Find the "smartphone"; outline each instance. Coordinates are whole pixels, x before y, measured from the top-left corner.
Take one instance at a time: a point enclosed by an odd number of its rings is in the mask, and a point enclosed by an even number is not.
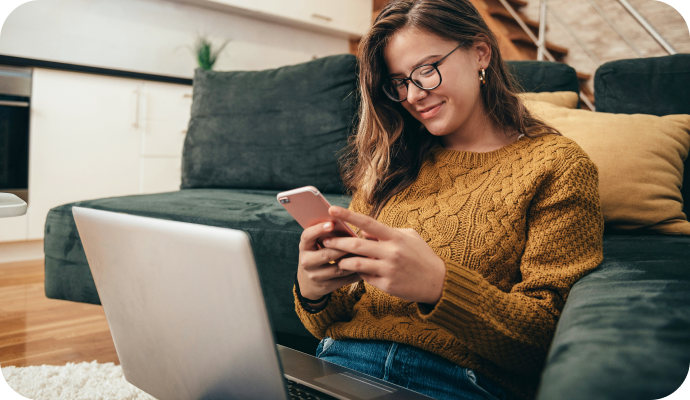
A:
[[[329,237],[358,237],[352,229],[345,223],[339,219],[332,216],[327,212],[331,205],[319,191],[319,190],[312,186],[307,186],[296,189],[279,193],[276,198],[283,206],[304,229],[320,223],[332,222],[334,227],[333,231],[321,238]],[[349,294],[353,293],[357,288],[360,282],[356,282],[350,285]],[[341,258],[345,258],[355,256],[351,254],[347,254]],[[323,244],[317,241],[318,248],[323,248]],[[336,261],[335,260],[330,262],[333,265]]]
[[[352,229],[345,223],[339,219],[330,215],[327,211],[331,205],[319,191],[319,190],[312,186],[307,186],[296,189],[279,193],[276,198],[281,204],[304,229],[320,223],[332,222],[334,227],[333,231],[322,237],[358,237]]]

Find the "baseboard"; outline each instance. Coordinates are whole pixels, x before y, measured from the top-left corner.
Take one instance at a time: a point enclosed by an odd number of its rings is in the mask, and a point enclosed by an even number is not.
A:
[[[44,259],[44,243],[42,238],[37,240],[32,240],[9,242],[0,242],[0,264],[4,263],[26,261],[39,260]]]

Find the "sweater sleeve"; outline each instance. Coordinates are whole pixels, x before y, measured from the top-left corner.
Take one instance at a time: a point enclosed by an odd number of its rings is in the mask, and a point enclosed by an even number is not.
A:
[[[422,319],[437,325],[450,332],[475,352],[502,367],[517,374],[532,376],[539,373],[543,368],[561,311],[571,288],[578,280],[597,267],[603,259],[603,232],[604,224],[598,188],[598,169],[589,158],[582,157],[557,169],[545,179],[531,203],[527,216],[527,238],[524,252],[520,261],[522,280],[507,293],[490,284],[480,273],[446,258],[446,274],[441,298],[434,308],[419,304],[418,311]]]
[[[361,281],[356,289],[350,293],[350,285],[345,286],[338,289],[333,292],[325,308],[316,313],[312,313],[304,309],[297,296],[296,287],[292,286],[296,312],[306,329],[316,337],[322,340],[326,335],[327,328],[333,323],[350,321],[352,318],[352,311],[355,305],[365,291],[364,286]],[[359,213],[368,214],[368,208],[356,193],[353,197],[348,209]],[[359,236],[359,229],[351,225],[351,226]]]

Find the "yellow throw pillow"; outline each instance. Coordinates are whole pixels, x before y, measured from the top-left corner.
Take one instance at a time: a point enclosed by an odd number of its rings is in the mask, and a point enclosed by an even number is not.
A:
[[[525,101],[540,101],[571,109],[577,109],[579,98],[579,94],[571,91],[561,91],[559,92],[541,92],[537,93],[529,92],[518,94],[518,97]]]
[[[592,112],[584,110],[573,110],[538,101],[525,101],[525,106],[542,120],[560,131],[563,135],[572,139],[584,150],[598,167],[601,203],[605,221],[611,228],[628,230],[644,228],[660,233],[690,235],[690,224],[682,210],[683,201],[680,190],[683,176],[683,161],[687,158],[690,145],[690,115],[671,115],[662,117],[640,114],[630,115]]]

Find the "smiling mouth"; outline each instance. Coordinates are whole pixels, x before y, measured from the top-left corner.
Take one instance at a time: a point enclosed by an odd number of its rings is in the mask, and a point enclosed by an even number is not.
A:
[[[423,119],[427,119],[432,117],[436,115],[440,109],[443,104],[445,104],[445,102],[443,102],[439,104],[424,111],[419,111],[420,115]]]

